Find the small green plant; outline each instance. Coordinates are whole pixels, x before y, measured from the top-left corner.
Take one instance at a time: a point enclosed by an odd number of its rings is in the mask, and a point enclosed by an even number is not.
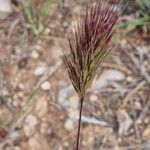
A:
[[[127,30],[126,31],[132,30],[136,28],[137,26],[141,26],[148,25],[146,26],[150,25],[150,0],[137,0],[137,2],[141,9],[139,12],[139,17],[128,21],[129,22],[121,22],[118,26],[118,28],[122,28]]]
[[[22,0],[21,4],[22,4],[23,13],[25,17],[27,23],[27,27],[32,31],[34,35],[38,35],[39,34],[43,31],[44,27],[43,23],[44,19],[48,16],[48,10],[50,5],[56,1],[57,0],[47,0],[43,2],[41,2],[36,8],[35,13],[33,16],[33,12],[32,8],[29,3],[28,0]]]
[[[141,8],[145,13],[150,14],[150,1],[148,0],[137,0],[138,3]]]

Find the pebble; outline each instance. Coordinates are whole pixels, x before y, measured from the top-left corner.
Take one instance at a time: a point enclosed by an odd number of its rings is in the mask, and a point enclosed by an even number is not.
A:
[[[35,76],[40,76],[44,74],[46,70],[46,66],[44,64],[40,64],[42,65],[39,65],[35,68],[34,73]]]
[[[21,82],[18,86],[18,87],[20,90],[24,90],[25,89],[25,85],[22,83]]]
[[[9,136],[12,140],[13,141],[17,141],[19,139],[20,135],[18,131],[14,131],[12,132],[11,132]]]
[[[135,122],[139,125],[142,124],[142,120],[140,119],[139,119]]]
[[[51,87],[50,82],[48,81],[46,81],[42,83],[41,88],[42,90],[46,91],[50,89]]]
[[[18,92],[17,94],[18,98],[22,98],[24,95],[24,93],[22,92]]]
[[[148,127],[144,130],[144,131],[142,135],[144,139],[149,139],[150,137],[150,126]]]
[[[9,91],[4,87],[1,91],[2,98],[3,97],[8,96],[9,95]]]
[[[136,109],[137,108],[141,110],[142,108],[142,106],[140,102],[135,102]]]
[[[133,80],[134,79],[130,76],[129,76],[126,78],[127,82],[132,82]]]
[[[36,118],[36,117],[31,114],[27,116],[25,122],[24,127],[23,125],[24,132],[27,137],[29,137],[34,133],[35,129],[36,126],[38,122]]]
[[[98,98],[97,95],[90,95],[90,100],[93,102],[97,101]]]
[[[22,149],[18,146],[16,146],[15,145],[14,150],[20,150]]]
[[[65,122],[64,126],[66,130],[70,131],[74,129],[75,124],[73,120],[71,119],[67,119]]]
[[[50,28],[46,28],[44,31],[44,34],[48,34],[52,31],[51,30]]]
[[[0,0],[0,19],[4,19],[12,12],[11,1],[9,0]]]
[[[33,52],[32,50],[31,56],[33,59],[37,59],[39,57],[39,53],[35,50]]]

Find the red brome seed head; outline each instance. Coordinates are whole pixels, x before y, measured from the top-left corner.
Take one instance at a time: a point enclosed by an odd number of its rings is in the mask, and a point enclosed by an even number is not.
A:
[[[114,27],[117,22],[122,11],[122,10],[127,2],[123,1],[120,2],[113,5],[110,5],[108,0],[104,2],[102,0],[98,0],[94,6],[88,7],[87,8],[84,15],[81,20],[75,28],[75,30],[68,39],[69,39],[70,53],[69,55],[65,55],[64,61],[68,71],[70,79],[76,91],[81,98],[84,95],[86,90],[92,82],[95,76],[97,70],[101,63],[108,54],[112,48],[113,46],[112,41],[112,37],[114,33],[115,32]]]

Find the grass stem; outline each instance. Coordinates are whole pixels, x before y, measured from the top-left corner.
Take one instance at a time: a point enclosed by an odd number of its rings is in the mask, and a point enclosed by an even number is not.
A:
[[[78,127],[77,140],[76,146],[76,150],[79,150],[80,137],[80,133],[81,123],[82,111],[83,105],[84,97],[81,97],[80,100],[80,109],[79,107],[80,111],[79,116]]]

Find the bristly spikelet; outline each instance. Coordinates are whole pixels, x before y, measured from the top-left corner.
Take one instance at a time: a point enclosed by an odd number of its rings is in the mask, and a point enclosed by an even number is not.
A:
[[[69,37],[69,41],[70,49],[71,52],[69,56],[66,55],[64,61],[68,71],[70,79],[76,91],[80,97],[84,96],[86,90],[92,82],[95,76],[97,69],[101,63],[110,51],[112,48],[111,40],[114,33],[114,27],[119,18],[119,17],[121,13],[122,5],[111,5],[105,2],[103,2],[99,0],[100,1],[97,1],[95,5],[86,9],[86,12],[84,16],[80,22],[75,29],[75,32]]]

